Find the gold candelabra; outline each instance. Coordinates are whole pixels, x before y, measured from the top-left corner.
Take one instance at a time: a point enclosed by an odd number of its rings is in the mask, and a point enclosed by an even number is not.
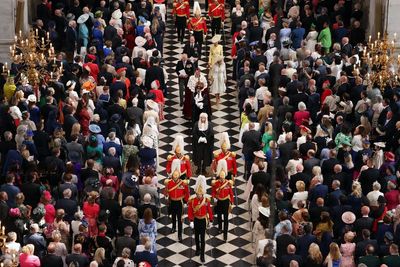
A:
[[[15,67],[11,71],[16,71],[15,76],[17,82],[21,81],[26,78],[33,87],[37,89],[41,82],[54,79],[54,73],[56,72],[63,73],[63,63],[58,64],[54,48],[49,38],[49,34],[48,32],[46,38],[40,37],[37,29],[35,30],[31,29],[25,37],[21,31],[14,38],[14,44],[10,48],[10,56],[12,63]],[[10,78],[10,69],[7,62],[3,66],[2,75]],[[37,90],[35,90],[35,94],[37,94]]]
[[[363,50],[362,60],[365,65],[367,71],[366,75],[366,79],[369,84],[376,85],[382,90],[387,86],[392,86],[397,85],[398,81],[398,76],[400,68],[400,55],[396,57],[395,54],[395,45],[397,37],[397,33],[394,33],[392,40],[389,40],[388,33],[386,32],[381,36],[380,32],[378,32],[376,40],[372,41],[372,37],[370,35],[367,44]]]

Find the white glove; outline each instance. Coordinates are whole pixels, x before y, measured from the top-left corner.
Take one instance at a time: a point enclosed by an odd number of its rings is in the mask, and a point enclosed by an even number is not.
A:
[[[198,142],[198,143],[202,143],[203,142],[203,138],[202,140],[203,137],[199,137]]]
[[[203,105],[205,104],[201,103],[196,103],[196,105],[197,105],[199,109],[203,109]]]
[[[190,228],[193,229],[194,229],[194,222],[190,222]]]
[[[207,144],[207,140],[204,136],[203,139],[203,143]]]

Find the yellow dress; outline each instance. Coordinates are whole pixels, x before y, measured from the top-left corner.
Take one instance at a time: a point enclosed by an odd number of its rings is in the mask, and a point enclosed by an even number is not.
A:
[[[216,61],[217,57],[219,56],[223,56],[223,49],[222,45],[217,45],[216,47],[213,43],[210,48],[209,61],[209,65],[212,66],[213,66]]]
[[[5,83],[3,88],[4,92],[4,96],[6,97],[8,101],[10,101],[16,90],[16,88],[15,84],[11,83],[7,83],[9,82]]]

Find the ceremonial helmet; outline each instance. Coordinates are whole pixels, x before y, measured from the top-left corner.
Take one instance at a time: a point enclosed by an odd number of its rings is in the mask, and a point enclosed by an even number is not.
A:
[[[227,161],[224,159],[220,159],[218,162],[217,168],[217,172],[216,172],[218,177],[221,177],[222,173],[224,178],[225,178],[227,174],[228,170],[227,165]]]
[[[171,174],[173,178],[175,176],[173,175],[177,175],[177,178],[180,177],[181,173],[181,161],[179,159],[175,159],[172,161],[171,168]],[[178,173],[176,174],[174,173]]]
[[[194,186],[196,194],[205,194],[206,184],[206,177],[202,175],[199,175],[196,179],[195,188]]]
[[[172,145],[172,153],[179,153],[184,154],[184,137],[181,135],[177,135]],[[178,148],[178,152],[177,150]]]
[[[194,16],[199,15],[201,15],[201,9],[198,1],[195,1],[194,3],[193,10],[193,14]]]
[[[205,189],[204,189],[202,184],[199,184],[196,189],[195,192],[196,194],[200,195],[204,195],[205,193]]]
[[[228,133],[227,132],[223,132],[222,134],[221,132],[220,145],[221,149],[224,149],[229,150],[231,146]]]

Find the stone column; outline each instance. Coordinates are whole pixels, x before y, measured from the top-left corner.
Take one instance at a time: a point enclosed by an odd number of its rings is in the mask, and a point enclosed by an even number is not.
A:
[[[385,21],[387,27],[387,31],[389,35],[389,38],[392,39],[394,33],[397,33],[397,48],[399,48],[400,44],[400,27],[399,29],[400,21],[400,1],[392,0],[385,0],[388,1],[387,8],[386,20]]]
[[[14,43],[15,29],[15,0],[1,0],[0,17],[0,62],[10,62],[10,54],[9,47]]]

